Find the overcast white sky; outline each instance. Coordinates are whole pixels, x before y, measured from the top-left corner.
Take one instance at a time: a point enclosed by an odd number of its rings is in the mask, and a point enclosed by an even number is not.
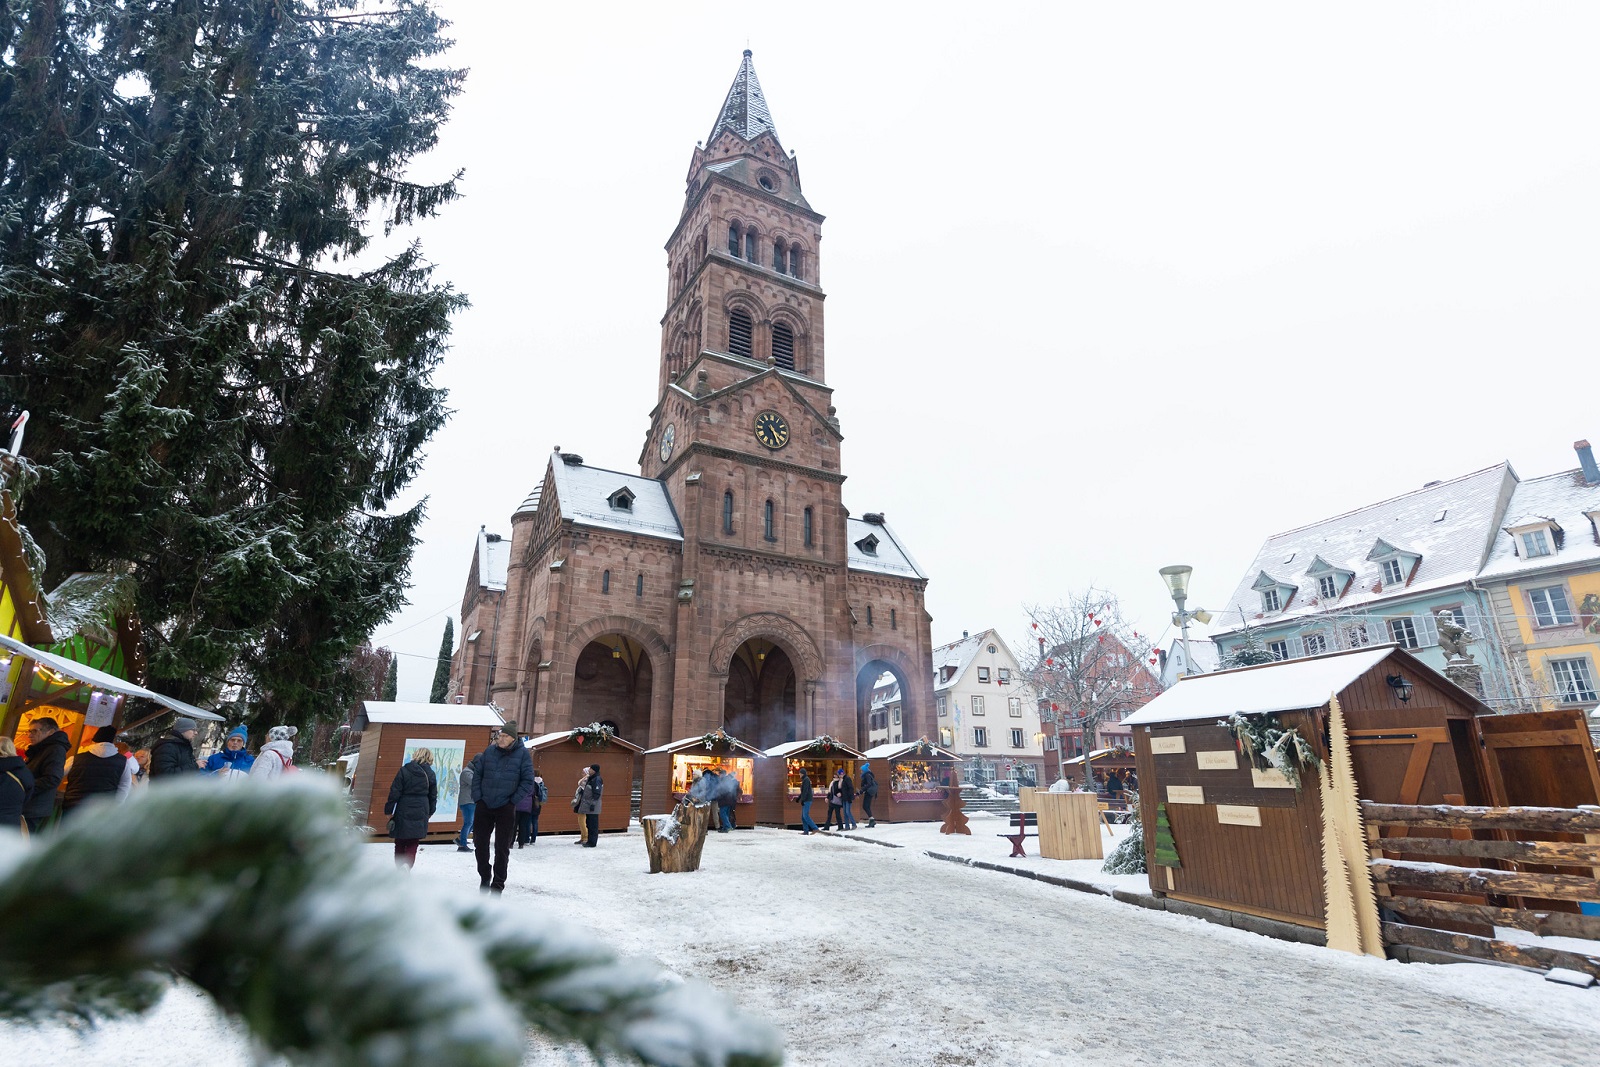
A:
[[[680,213],[690,151],[709,130],[748,41],[783,144],[798,153],[805,192],[825,222],[820,279],[829,296],[827,365],[845,435],[845,501],[855,514],[882,510],[927,572],[935,642],[993,625],[1012,638],[1027,629],[1021,607],[1094,583],[1115,591],[1143,627],[1160,634],[1171,606],[1155,570],[1175,561],[1194,565],[1193,603],[1222,606],[1266,535],[1508,459],[1523,477],[1574,467],[1574,439],[1600,440],[1595,353],[1600,145],[1595,141],[1600,7],[1592,4],[685,4],[536,4],[443,0],[468,86],[423,177],[466,168],[465,198],[417,233],[442,276],[471,296],[441,375],[456,415],[435,440],[418,490],[432,497],[408,608],[375,636],[402,656],[401,698],[424,699],[445,616],[458,610],[478,525],[503,533],[557,443],[596,464],[635,471],[654,391],[667,277],[663,245]]]

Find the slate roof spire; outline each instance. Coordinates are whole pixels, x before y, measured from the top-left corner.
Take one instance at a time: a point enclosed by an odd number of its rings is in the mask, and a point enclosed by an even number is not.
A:
[[[752,62],[752,51],[746,48],[743,53],[742,61],[712,131],[705,143],[709,147],[723,130],[730,130],[749,142],[763,133],[770,133],[775,140],[778,136]]]

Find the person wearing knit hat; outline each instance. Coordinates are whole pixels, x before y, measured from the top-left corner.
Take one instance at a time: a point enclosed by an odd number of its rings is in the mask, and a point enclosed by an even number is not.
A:
[[[116,729],[108,724],[97,729],[93,736],[94,743],[77,754],[66,777],[62,805],[64,819],[82,804],[97,796],[114,797],[118,800],[126,800],[132,789],[134,774],[133,764],[115,746]]]
[[[293,740],[297,733],[297,728],[293,726],[275,726],[268,731],[268,741],[262,745],[249,772],[252,777],[273,779],[293,770],[294,747]]]
[[[151,779],[178,776],[199,771],[200,767],[194,753],[193,742],[198,730],[198,724],[192,718],[180,717],[175,720],[173,728],[163,735],[152,748],[150,772]]]
[[[205,770],[221,780],[248,774],[255,759],[248,751],[248,728],[242,725],[233,728],[225,738],[224,747],[221,751],[212,754],[205,762]]]

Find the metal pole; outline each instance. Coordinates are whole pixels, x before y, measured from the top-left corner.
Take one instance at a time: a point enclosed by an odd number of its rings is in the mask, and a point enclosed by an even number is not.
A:
[[[1174,595],[1180,627],[1181,639],[1184,656],[1184,670],[1179,676],[1180,680],[1190,674],[1192,669],[1192,660],[1189,643],[1188,626],[1190,615],[1185,609],[1186,598]]]

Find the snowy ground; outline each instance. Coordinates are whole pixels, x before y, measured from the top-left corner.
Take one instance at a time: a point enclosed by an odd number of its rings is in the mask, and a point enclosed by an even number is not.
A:
[[[1523,972],[1480,966],[1401,965],[1291,944],[999,873],[929,859],[924,849],[1006,862],[1009,845],[993,835],[1001,820],[974,815],[972,837],[941,837],[933,826],[882,826],[842,838],[763,829],[712,836],[698,874],[650,876],[640,834],[606,835],[597,849],[581,850],[561,836],[514,853],[504,907],[552,912],[593,929],[618,950],[712,982],[784,1029],[791,1065],[943,1067],[1020,1064],[1171,1065],[1208,1064],[1515,1064],[1519,1067],[1592,1063],[1600,1056],[1600,991],[1560,987]],[[113,1025],[84,1040],[59,1031],[0,1027],[6,1062],[247,1067],[246,1044],[192,992],[178,989],[147,1021]],[[431,845],[421,852],[415,876],[475,886],[472,856]],[[1144,882],[1098,874],[1098,864],[1029,860],[1037,869],[1112,885]],[[528,1063],[587,1063],[588,1057],[532,1042]],[[870,837],[905,846],[891,849],[850,838]]]

